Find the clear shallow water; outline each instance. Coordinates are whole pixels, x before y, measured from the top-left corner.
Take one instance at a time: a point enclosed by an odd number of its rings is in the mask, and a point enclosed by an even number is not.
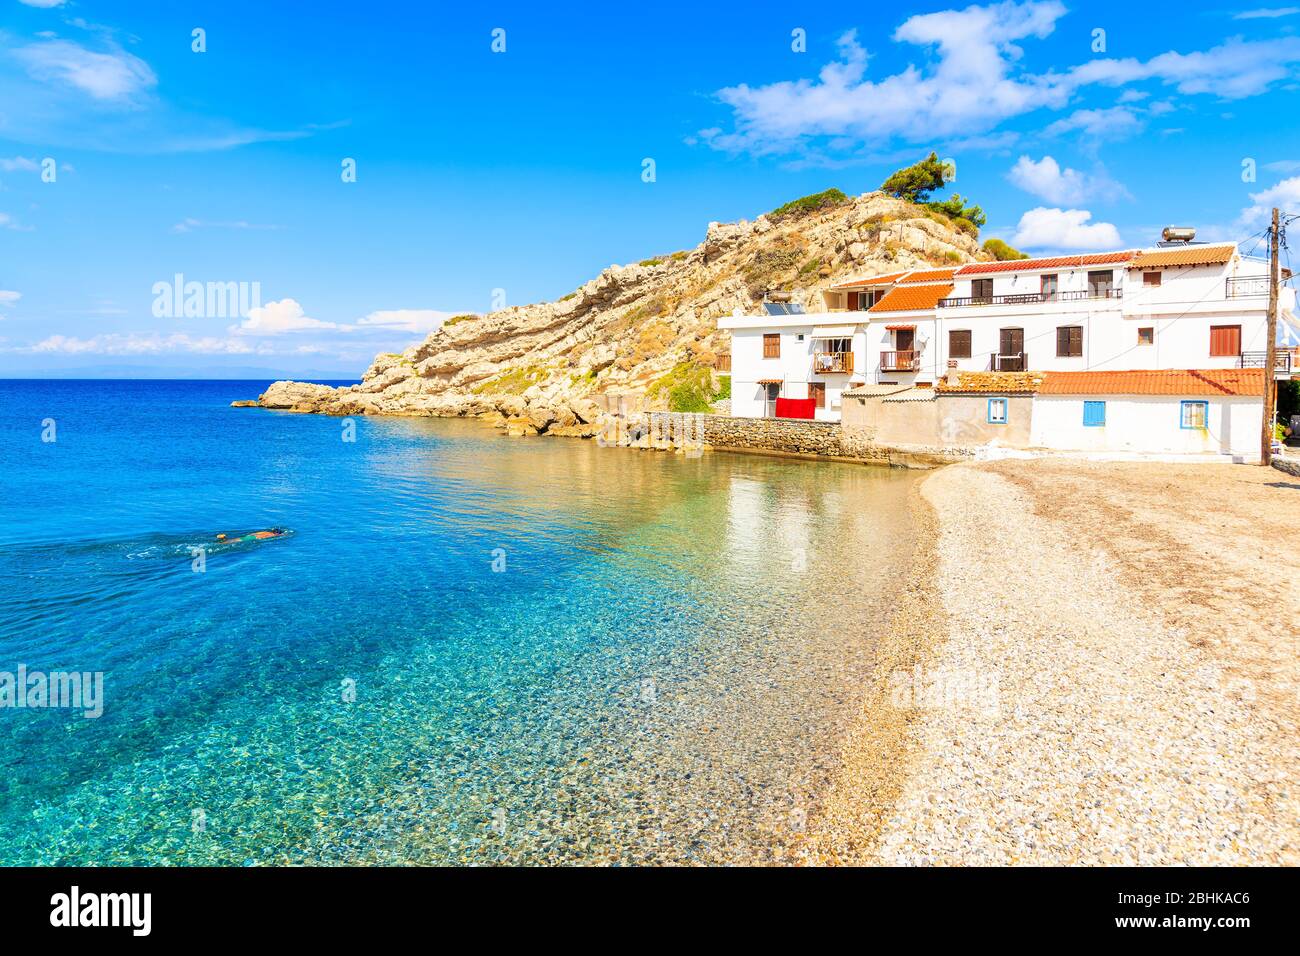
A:
[[[342,420],[227,407],[262,390],[264,382],[0,382],[0,669],[104,671],[105,713],[92,721],[65,710],[0,710],[0,863],[561,862],[739,862],[785,858],[832,771],[909,545],[908,476],[878,469],[716,453],[693,459],[558,439],[508,439],[471,421],[356,418],[356,442],[342,442]],[[293,534],[256,544],[211,548],[213,535],[278,525]],[[193,546],[208,546],[205,572],[192,571]],[[41,442],[42,419],[56,420],[57,442]]]

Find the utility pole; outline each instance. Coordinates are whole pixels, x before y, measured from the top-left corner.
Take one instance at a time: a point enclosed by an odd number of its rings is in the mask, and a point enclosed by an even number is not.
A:
[[[1279,210],[1275,206],[1272,211],[1272,225],[1270,234],[1269,299],[1267,319],[1267,341],[1266,345],[1261,462],[1266,467],[1271,465],[1276,385],[1275,378],[1276,356],[1276,339],[1279,291]]]

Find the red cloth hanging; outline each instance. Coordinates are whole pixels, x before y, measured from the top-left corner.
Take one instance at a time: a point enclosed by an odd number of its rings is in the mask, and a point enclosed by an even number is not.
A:
[[[815,419],[816,398],[803,399],[783,398],[777,397],[776,402],[775,413],[777,417],[784,418]]]

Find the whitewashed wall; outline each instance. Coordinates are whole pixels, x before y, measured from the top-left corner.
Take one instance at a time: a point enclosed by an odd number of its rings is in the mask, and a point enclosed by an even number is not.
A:
[[[1262,400],[1247,398],[1234,398],[1151,396],[1039,396],[1034,401],[1031,440],[1033,446],[1064,450],[1159,453],[1210,453],[1240,455],[1258,461],[1262,423]],[[1181,428],[1180,402],[1184,400],[1204,400],[1208,402],[1208,427],[1203,430]],[[1083,426],[1084,401],[1104,400],[1106,404],[1106,425],[1098,427]]]

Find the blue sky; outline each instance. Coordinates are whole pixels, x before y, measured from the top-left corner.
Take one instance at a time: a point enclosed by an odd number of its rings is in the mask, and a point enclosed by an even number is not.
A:
[[[448,314],[560,297],[607,266],[696,245],[710,220],[749,219],[789,199],[835,185],[851,193],[874,189],[889,172],[934,150],[957,161],[956,189],[982,205],[990,218],[984,236],[1001,236],[1032,252],[1145,245],[1168,223],[1195,224],[1207,238],[1247,238],[1273,202],[1300,211],[1300,144],[1297,126],[1300,6],[1146,2],[1135,19],[1132,4],[1034,2],[985,5],[749,4],[742,11],[674,3],[562,9],[374,4],[309,15],[260,3],[191,4],[0,0],[0,374],[84,368],[360,373],[376,352],[404,348]],[[155,286],[181,273],[186,281],[259,283],[261,308],[249,317],[155,315]],[[356,160],[356,182],[342,182],[342,162]],[[505,53],[492,52],[493,30],[504,29]],[[655,181],[642,181],[644,159],[655,160]],[[195,28],[204,30],[205,52],[193,52]]]

